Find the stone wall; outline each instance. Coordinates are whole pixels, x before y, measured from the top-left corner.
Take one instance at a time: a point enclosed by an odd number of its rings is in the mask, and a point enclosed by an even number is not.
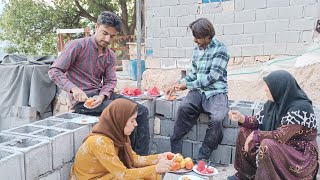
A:
[[[316,0],[233,0],[225,1],[221,3],[215,2],[203,4],[196,0],[146,0],[146,27],[146,41],[145,43],[147,54],[152,61],[146,65],[148,68],[175,69],[177,68],[182,69],[189,68],[191,64],[189,61],[192,54],[192,50],[194,46],[192,33],[186,28],[191,22],[200,17],[206,17],[213,23],[216,31],[216,37],[227,45],[232,57],[231,64],[235,61],[234,57],[250,57],[245,60],[257,62],[255,61],[265,61],[270,59],[274,55],[295,55],[301,53],[310,42],[311,44],[316,22],[319,16],[319,2]]]
[[[74,157],[84,138],[90,132],[93,125],[82,125],[74,123],[75,118],[78,118],[83,115],[68,112],[50,117],[43,120],[3,131],[0,134],[0,170],[1,178],[8,180],[17,180],[15,179],[28,180],[38,179],[45,180],[67,180]],[[138,101],[149,109],[149,114],[150,132],[151,138],[150,145],[151,153],[160,153],[170,151],[170,141],[169,139],[173,132],[173,128],[175,120],[175,116],[181,100],[171,101],[167,101],[159,98],[157,99]],[[211,157],[211,161],[217,164],[229,164],[234,162],[235,154],[235,146],[237,135],[239,131],[238,125],[227,118],[223,123],[224,138],[218,149],[213,152]],[[183,142],[183,155],[196,158],[206,131],[208,119],[207,115],[201,113],[198,122],[186,136]],[[229,100],[230,109],[237,109],[244,114],[251,115],[257,112],[262,106],[262,102],[234,101]],[[315,107],[314,108],[317,117],[320,117],[320,109]],[[320,144],[320,134],[317,139]],[[318,126],[320,125],[320,121],[318,121]]]

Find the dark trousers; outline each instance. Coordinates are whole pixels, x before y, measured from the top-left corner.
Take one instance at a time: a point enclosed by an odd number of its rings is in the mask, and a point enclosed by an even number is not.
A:
[[[208,114],[209,118],[208,127],[206,131],[206,134],[201,147],[199,150],[198,159],[209,159],[213,150],[217,149],[218,145],[222,141],[223,137],[222,126],[223,121],[227,115],[228,111],[228,99],[227,94],[222,93],[212,96],[208,100],[204,94],[200,94],[197,90],[191,90],[188,94],[183,100],[180,105],[177,112],[173,135],[170,139],[171,141],[171,151],[174,153],[182,153],[183,138],[191,129],[197,122],[200,113],[204,113]]]
[[[148,155],[149,151],[150,132],[149,131],[148,109],[144,106],[126,97],[119,94],[113,93],[110,98],[104,100],[102,104],[98,107],[94,109],[88,109],[83,106],[84,103],[80,103],[76,104],[74,108],[76,113],[89,115],[96,116],[100,116],[100,115],[105,108],[114,100],[118,98],[124,98],[129,100],[137,104],[138,106],[138,115],[136,120],[138,125],[136,129],[134,130],[130,136],[131,144],[132,147],[135,152],[140,155]],[[94,95],[89,95],[87,96],[91,97]]]

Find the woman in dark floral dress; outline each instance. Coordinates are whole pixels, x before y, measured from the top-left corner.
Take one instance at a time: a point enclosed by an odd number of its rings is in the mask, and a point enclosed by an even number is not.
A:
[[[316,140],[317,132],[316,118],[312,107],[312,103],[305,93],[299,86],[293,76],[285,70],[279,70],[271,73],[264,78],[265,86],[265,90],[268,100],[260,111],[256,116],[245,116],[237,111],[230,111],[229,115],[232,120],[237,121],[241,127],[237,140],[235,164],[235,168],[238,172],[233,176],[229,176],[227,180],[244,180],[248,179],[265,180],[294,180],[298,179],[309,180],[316,179],[318,167],[318,152]]]

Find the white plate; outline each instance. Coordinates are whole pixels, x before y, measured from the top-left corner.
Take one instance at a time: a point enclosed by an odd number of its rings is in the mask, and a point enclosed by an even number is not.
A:
[[[219,172],[217,169],[211,166],[209,166],[209,168],[213,168],[214,170],[214,172],[210,174],[203,174],[199,172],[196,168],[197,168],[197,166],[196,164],[193,168],[193,171],[198,174],[204,176],[213,176],[218,174]]]
[[[79,116],[81,117],[74,118],[69,121],[75,123],[80,124],[92,124],[98,122],[99,118],[97,117],[83,116]]]
[[[162,91],[160,91],[160,95],[149,95],[147,91],[146,91],[142,94],[152,97],[158,97],[163,96],[164,92]]]
[[[128,97],[138,97],[142,95],[144,93],[140,93],[142,94],[136,96],[132,96],[124,94],[121,92],[119,93],[122,95]]]
[[[190,172],[193,170],[189,170],[185,168],[182,169],[178,169],[177,171],[170,171],[170,173],[180,174]]]
[[[185,175],[181,176],[177,179],[179,180],[183,180],[183,177],[187,177],[191,179],[192,180],[204,180],[202,178],[192,175]]]

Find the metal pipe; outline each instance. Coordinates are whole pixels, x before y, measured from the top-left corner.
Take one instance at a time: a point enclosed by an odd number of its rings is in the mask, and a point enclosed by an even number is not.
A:
[[[141,0],[136,0],[136,23],[136,29],[137,41],[136,39],[137,47],[137,86],[140,90],[141,88]]]

